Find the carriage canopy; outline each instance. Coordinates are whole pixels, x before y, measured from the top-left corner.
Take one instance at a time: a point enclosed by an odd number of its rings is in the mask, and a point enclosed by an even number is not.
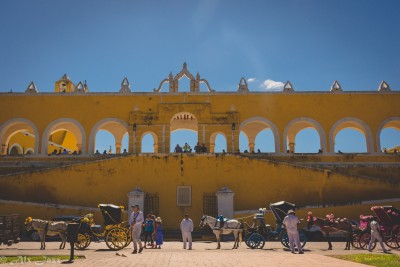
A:
[[[293,212],[296,208],[295,204],[290,203],[285,201],[279,201],[281,202],[271,203],[269,206],[274,216],[279,223],[282,223],[289,210],[293,210]]]
[[[122,212],[123,208],[122,207],[111,204],[99,204],[98,206],[100,209],[104,218],[104,224],[107,225],[113,225],[121,223],[122,221],[121,216],[122,218]]]
[[[400,210],[399,210],[392,206],[375,206],[370,209],[376,214],[376,215],[379,219],[380,222],[385,226],[391,227],[395,225],[399,225],[400,223]]]

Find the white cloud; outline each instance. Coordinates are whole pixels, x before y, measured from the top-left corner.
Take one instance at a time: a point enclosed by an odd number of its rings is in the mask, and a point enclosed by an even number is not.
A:
[[[266,79],[260,86],[260,87],[266,90],[277,91],[282,90],[284,85],[284,83],[277,81],[272,80],[270,79]]]
[[[255,82],[256,80],[256,78],[248,78],[247,81],[249,83]]]

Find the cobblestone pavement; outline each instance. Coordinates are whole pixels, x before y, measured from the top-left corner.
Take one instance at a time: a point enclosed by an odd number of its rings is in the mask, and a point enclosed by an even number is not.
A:
[[[226,266],[341,266],[367,266],[327,257],[327,255],[337,255],[363,253],[369,253],[368,251],[362,250],[356,250],[344,251],[345,244],[341,242],[333,243],[334,250],[330,251],[326,250],[328,244],[324,242],[315,242],[307,243],[304,255],[292,254],[287,250],[283,249],[281,244],[277,242],[267,242],[263,249],[249,249],[243,242],[238,250],[231,250],[233,242],[223,242],[221,250],[216,250],[216,243],[206,242],[195,242],[193,245],[193,250],[183,250],[181,242],[165,242],[162,249],[145,249],[142,254],[131,254],[132,250],[131,246],[117,252],[108,250],[105,242],[100,243],[92,243],[86,251],[79,251],[75,250],[75,255],[83,255],[87,259],[77,260],[71,265],[76,266],[139,266],[215,266],[221,267]],[[50,255],[69,255],[70,249],[58,250],[59,242],[47,242],[45,251],[39,250],[41,243],[31,242],[22,242],[10,247],[0,246],[0,262],[1,256]],[[41,265],[54,266],[60,264],[60,262],[47,263],[26,263],[16,262],[13,266],[23,265],[24,266],[36,266]],[[400,254],[400,250],[392,250],[392,253]],[[375,249],[374,253],[382,253],[381,250]]]

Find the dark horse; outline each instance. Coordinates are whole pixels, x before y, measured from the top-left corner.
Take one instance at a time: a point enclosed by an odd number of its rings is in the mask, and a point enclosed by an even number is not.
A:
[[[308,229],[310,229],[312,225],[315,225],[320,227],[322,231],[326,234],[328,241],[329,246],[328,250],[332,250],[332,246],[329,233],[333,232],[337,232],[339,231],[344,233],[346,237],[346,245],[345,250],[350,250],[351,242],[352,242],[353,230],[353,226],[349,221],[345,219],[337,220],[333,220],[325,219],[317,217],[314,217],[311,212],[309,212],[307,222],[308,220]]]

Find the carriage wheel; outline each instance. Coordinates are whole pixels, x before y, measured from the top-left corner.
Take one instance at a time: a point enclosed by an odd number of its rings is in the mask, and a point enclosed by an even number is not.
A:
[[[397,248],[400,248],[400,231],[396,233],[395,236],[395,240],[397,244]]]
[[[131,236],[129,230],[129,228],[122,228],[125,232],[127,236],[127,239],[124,247],[127,247],[131,242]]]
[[[261,249],[263,248],[265,244],[265,240],[263,236],[257,233],[253,233],[249,238],[247,243],[246,244],[252,249],[258,248]]]
[[[371,239],[371,237],[370,233],[365,233],[361,235],[359,239],[359,244],[360,242],[361,249],[368,249],[368,246]],[[376,246],[376,242],[375,241],[372,245],[371,249],[373,250]]]
[[[244,241],[247,246],[250,247],[249,243],[248,243],[250,236],[254,233],[247,231],[245,231],[243,237],[244,235]]]
[[[288,237],[288,236],[287,232],[285,232],[281,235],[281,239],[280,240],[283,246],[287,248],[290,248]],[[304,231],[300,230],[299,231],[299,237],[301,246],[303,249],[307,242],[307,239]]]
[[[83,250],[87,248],[90,244],[91,243],[91,239],[89,235],[85,234],[78,234],[78,238],[77,242],[74,243],[75,248],[79,250]]]
[[[357,233],[353,233],[352,237],[351,246],[352,244],[353,248],[358,249],[363,249],[363,247],[362,247],[360,242],[361,234]]]
[[[398,244],[397,240],[398,240],[397,234],[392,234],[394,235],[387,235],[382,239],[384,239],[384,243],[389,247],[393,249],[394,249],[398,248]]]
[[[105,237],[105,241],[108,247],[112,250],[118,250],[122,249],[127,246],[128,238],[127,231],[123,230],[125,229],[121,227],[116,227],[114,228],[113,228],[107,232]]]

